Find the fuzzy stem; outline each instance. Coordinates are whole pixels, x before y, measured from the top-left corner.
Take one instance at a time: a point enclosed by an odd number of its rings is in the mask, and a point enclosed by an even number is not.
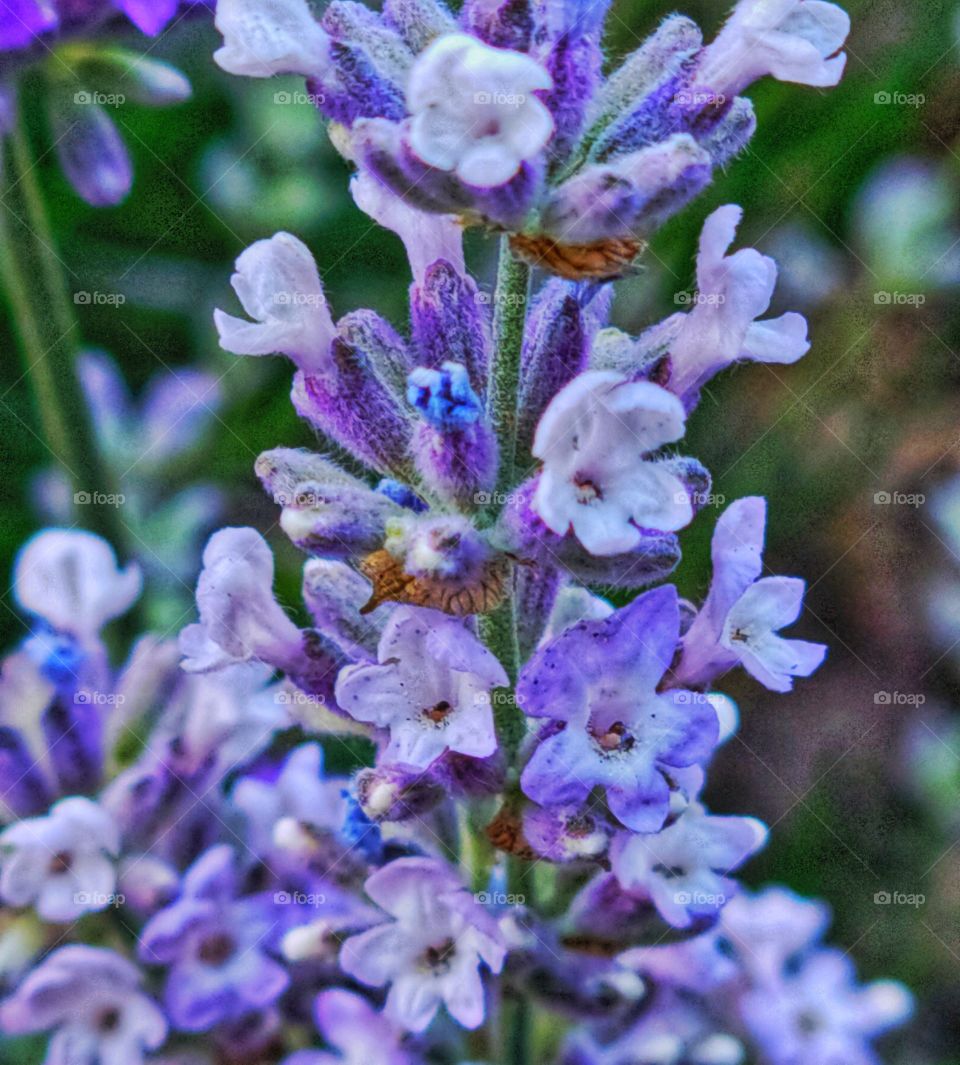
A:
[[[520,382],[522,345],[527,311],[530,267],[514,256],[509,245],[509,237],[503,236],[501,243],[495,294],[494,335],[494,354],[490,367],[488,386],[488,407],[500,450],[500,464],[497,485],[498,499],[494,502],[499,505],[504,494],[513,486],[517,443],[517,407]]]
[[[119,548],[124,537],[114,506],[96,500],[116,494],[101,461],[84,396],[77,376],[74,361],[78,328],[70,306],[25,135],[19,128],[13,135],[8,174],[13,178],[5,188],[0,213],[0,256],[3,283],[19,343],[25,376],[29,381],[47,449],[69,476],[75,493],[86,493],[90,501],[76,514],[82,524],[99,532]]]

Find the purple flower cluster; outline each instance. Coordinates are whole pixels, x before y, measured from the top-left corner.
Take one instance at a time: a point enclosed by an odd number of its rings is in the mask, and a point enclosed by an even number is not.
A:
[[[140,570],[120,568],[106,543],[81,531],[44,531],[20,554],[14,586],[33,633],[5,662],[0,687],[0,779],[12,822],[0,835],[0,899],[66,937],[85,938],[72,922],[98,920],[98,944],[29,951],[0,1019],[7,1032],[50,1031],[47,1065],[136,1064],[163,1044],[196,1046],[197,1062],[398,1065],[502,1055],[488,1028],[525,998],[563,1019],[562,1065],[738,1065],[748,1053],[774,1065],[869,1065],[872,1039],[909,1014],[910,995],[897,983],[858,984],[846,955],[824,945],[825,909],[781,889],[739,894],[734,872],[765,844],[768,829],[753,817],[709,812],[702,796],[712,754],[736,729],[736,707],[714,685],[737,665],[768,690],[784,693],[823,662],[825,646],[780,634],[802,613],[804,582],[764,573],[765,501],[738,499],[715,522],[710,592],[698,605],[664,582],[681,558],[678,535],[710,502],[710,474],[695,459],[673,453],[712,375],[740,360],[792,363],[809,349],[801,315],[767,319],[777,266],[752,248],[729,252],[742,211],[722,206],[703,225],[693,306],[632,337],[609,325],[611,286],[655,228],[699,192],[753,133],[753,109],[740,92],[761,74],[823,87],[840,79],[847,16],[824,0],[742,0],[712,45],[688,19],[673,15],[606,80],[600,80],[603,4],[468,1],[457,18],[437,0],[385,0],[381,13],[347,0],[333,0],[318,23],[304,0],[219,0],[220,67],[254,77],[293,71],[310,79],[339,148],[358,169],[351,187],[358,206],[405,243],[412,275],[408,331],[365,308],[334,318],[310,250],[287,232],[259,241],[239,255],[232,283],[246,316],[214,312],[222,347],[241,356],[287,355],[294,365],[291,403],[321,438],[321,453],[277,446],[255,464],[285,534],[305,554],[302,625],[276,597],[272,549],[254,528],[223,528],[208,540],[196,591],[197,618],[173,642],[144,636],[116,670],[101,632],[140,595]],[[475,223],[507,233],[497,292],[490,298],[465,267],[461,228]],[[618,608],[590,589],[640,591]],[[531,299],[526,262],[550,271]]]

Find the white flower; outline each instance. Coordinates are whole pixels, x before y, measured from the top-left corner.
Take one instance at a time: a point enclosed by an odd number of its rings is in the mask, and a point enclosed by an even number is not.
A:
[[[415,281],[422,285],[426,268],[439,259],[445,260],[461,275],[465,274],[461,224],[454,216],[431,214],[413,208],[367,172],[360,172],[351,179],[350,190],[356,205],[378,224],[394,232],[403,241]]]
[[[705,51],[695,81],[695,85],[729,96],[735,95],[752,82],[768,74],[780,80],[819,87],[832,87],[840,81],[846,62],[846,54],[838,53],[850,31],[850,18],[842,8],[825,0],[740,0],[732,15],[715,40]]]
[[[721,644],[734,655],[751,675],[770,690],[784,692],[792,689],[792,676],[810,676],[823,661],[826,651],[825,645],[794,639],[785,639],[777,635],[778,630],[796,621],[802,609],[805,582],[799,578],[767,577],[753,583],[734,604],[726,618],[720,639]]]
[[[215,24],[224,39],[224,45],[214,53],[214,60],[221,68],[229,73],[254,77],[267,77],[280,73],[292,73],[312,77],[323,76],[329,65],[328,36],[316,22],[305,0],[217,0]]]
[[[594,555],[613,555],[633,549],[641,539],[641,528],[669,532],[689,524],[693,510],[683,482],[661,464],[646,460],[649,453],[683,436],[685,417],[680,400],[659,386],[647,381],[633,381],[613,371],[589,371],[578,376],[555,396],[539,422],[532,453],[544,462],[533,500],[533,508],[550,529],[563,536],[571,529],[586,549]]]
[[[225,528],[213,534],[204,550],[202,571],[198,580],[196,598],[201,623],[187,626],[180,634],[180,647],[185,656],[183,668],[189,672],[204,672],[251,659],[278,664],[291,661],[302,645],[300,630],[286,615],[272,593],[274,563],[270,548],[260,534],[251,528]]]
[[[74,634],[82,639],[95,637],[106,622],[125,613],[138,597],[142,587],[142,573],[135,563],[121,570],[111,546],[99,536],[79,530],[48,529],[34,536],[22,549],[15,565],[14,586],[17,599],[23,609],[42,618],[58,631]]]
[[[10,906],[35,905],[37,913],[43,920],[60,922],[73,920],[85,912],[102,910],[111,902],[116,882],[116,872],[113,860],[119,849],[119,834],[113,818],[92,800],[71,796],[55,804],[47,816],[27,819],[16,823],[0,834],[0,896]]]
[[[315,262],[308,248],[297,238],[281,231],[271,238],[255,242],[238,257],[231,283],[244,309],[256,321],[248,322],[217,309],[214,318],[221,345],[227,351],[245,355],[286,354],[305,374],[314,374],[326,367],[335,330],[325,298]]]
[[[743,213],[738,205],[726,205],[713,212],[704,223],[697,260],[697,296],[694,308],[688,314],[675,316],[664,325],[677,331],[670,348],[672,369],[669,385],[671,391],[681,395],[698,388],[718,372],[739,359],[787,364],[795,362],[809,350],[806,319],[791,311],[774,320],[755,321],[770,305],[777,278],[777,267],[773,260],[750,247],[727,255]]]
[[[547,107],[532,93],[553,88],[549,71],[527,55],[487,45],[465,34],[447,34],[435,40],[418,58],[411,71],[407,91],[407,107],[412,115],[411,144],[417,155],[427,164],[445,171],[453,171],[466,183],[483,188],[503,185],[517,173],[522,162],[537,155],[550,139],[555,125]]]

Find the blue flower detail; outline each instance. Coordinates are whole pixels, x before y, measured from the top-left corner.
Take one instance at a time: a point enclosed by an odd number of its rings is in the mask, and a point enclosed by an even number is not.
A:
[[[408,402],[433,426],[442,430],[462,430],[476,423],[481,413],[480,401],[470,385],[467,369],[459,363],[444,362],[439,370],[419,367],[408,376],[407,395]]]

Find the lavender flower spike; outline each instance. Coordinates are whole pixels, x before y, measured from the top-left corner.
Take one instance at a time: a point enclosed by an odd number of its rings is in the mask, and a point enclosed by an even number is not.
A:
[[[700,688],[739,663],[764,686],[774,691],[790,691],[794,676],[810,676],[819,666],[826,655],[826,645],[779,637],[776,631],[796,620],[801,610],[805,583],[798,578],[761,577],[766,505],[761,497],[747,497],[730,505],[717,523],[712,543],[713,579],[707,598],[683,640],[683,654],[675,672],[680,683]]]
[[[594,786],[604,788],[611,811],[621,823],[636,832],[657,832],[669,813],[669,769],[704,764],[718,740],[717,715],[707,700],[690,692],[658,693],[657,687],[672,660],[680,637],[677,592],[669,585],[644,594],[603,620],[581,621],[540,649],[523,669],[517,687],[517,702],[528,716],[553,720],[522,774],[521,784],[526,796],[543,805],[573,805],[584,802]]]
[[[336,685],[337,704],[354,718],[390,730],[390,742],[384,753],[385,761],[425,769],[447,750],[481,759],[494,753],[496,747],[490,691],[509,684],[501,663],[458,620],[434,610],[402,606],[394,611],[379,643],[377,665],[357,664],[342,669]]]
[[[44,1065],[142,1065],[146,1052],[156,1050],[166,1039],[167,1022],[155,1003],[140,991],[142,976],[136,966],[111,950],[75,944],[58,948],[27,976],[15,993],[0,1006],[0,1030],[13,1035],[53,1030]]]
[[[224,44],[213,56],[220,68],[230,73],[254,77],[267,77],[280,73],[298,73],[308,77],[320,77],[329,69],[328,37],[313,17],[306,0],[217,0],[215,25],[224,37]]]
[[[329,349],[336,332],[326,302],[315,262],[308,248],[295,236],[282,232],[267,240],[256,241],[238,257],[231,282],[245,310],[256,321],[248,322],[216,309],[214,317],[222,348],[233,353],[246,355],[285,354],[305,373],[322,372],[329,367]]]
[[[425,1030],[441,1005],[445,1004],[452,1017],[465,1028],[476,1028],[482,1023],[485,1011],[480,965],[485,963],[493,973],[500,973],[506,952],[495,921],[462,885],[454,872],[440,861],[424,858],[397,859],[370,876],[365,885],[368,896],[394,919],[348,939],[341,950],[340,963],[344,971],[366,985],[376,987],[391,985],[386,1004],[386,1015],[415,1033]]]

